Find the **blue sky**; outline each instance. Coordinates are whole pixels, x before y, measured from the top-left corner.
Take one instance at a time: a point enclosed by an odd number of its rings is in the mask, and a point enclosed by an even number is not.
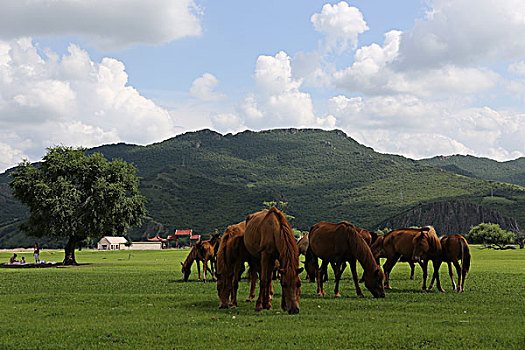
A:
[[[525,155],[525,38],[525,5],[521,0],[347,1],[259,1],[164,0],[16,1],[0,0],[0,127],[0,172],[15,165],[25,158],[36,162],[45,152],[45,148],[59,144],[88,147],[117,142],[148,144],[161,141],[187,131],[210,128],[222,133],[285,127],[306,127],[343,130],[358,141],[381,152],[400,154],[414,158],[453,154],[471,154],[505,161]]]

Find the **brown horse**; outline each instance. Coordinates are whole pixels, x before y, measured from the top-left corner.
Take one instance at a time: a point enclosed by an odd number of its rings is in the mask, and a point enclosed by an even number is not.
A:
[[[246,218],[246,229],[244,237],[245,246],[252,257],[256,259],[260,268],[259,280],[260,278],[259,296],[255,308],[258,311],[272,308],[270,295],[272,276],[276,259],[279,263],[282,291],[281,308],[291,314],[299,314],[299,303],[301,287],[301,280],[298,275],[303,270],[299,268],[299,255],[297,243],[288,220],[284,216],[281,211],[273,207],[272,208],[251,214]]]
[[[409,265],[411,270],[409,279],[414,281],[415,269],[415,265],[414,261],[411,260],[411,257],[406,258],[408,257],[401,256],[399,260],[401,262],[407,262]],[[375,240],[372,244],[371,246],[372,252],[376,252],[381,249],[382,249],[383,239],[384,241],[384,235],[377,235]],[[386,256],[382,255],[376,257],[376,261],[379,265],[380,262],[379,258],[386,258]]]
[[[223,235],[217,254],[217,288],[219,299],[219,308],[237,307],[237,297],[238,283],[245,268],[245,262],[248,262],[250,266],[249,273],[251,284],[250,293],[246,301],[251,301],[255,295],[255,291],[257,275],[252,262],[251,256],[246,249],[244,243],[245,221],[228,227]]]
[[[192,266],[194,262],[196,262],[198,271],[198,277],[201,281],[200,262],[202,261],[199,255],[199,249],[195,245],[190,251],[187,257],[184,262],[181,262],[182,267],[183,279],[186,283],[188,281],[190,273],[191,273],[191,266]],[[203,265],[203,269],[208,269],[207,265]]]
[[[471,258],[469,246],[465,238],[459,234],[455,234],[445,237],[445,236],[440,239],[441,247],[441,261],[447,262],[449,274],[452,282],[453,290],[459,293],[464,291],[464,286],[466,275],[469,271]],[[452,264],[455,266],[458,277],[458,284],[455,283],[452,268]],[[462,261],[462,265],[458,264],[460,259]],[[431,285],[434,281],[432,279]]]
[[[200,263],[203,262],[203,271],[204,283],[206,280],[206,272],[208,271],[213,274],[213,270],[215,267],[215,253],[216,251],[214,247],[220,243],[220,234],[214,234],[210,240],[202,241],[199,240],[191,250],[186,259],[183,263],[181,262],[182,267],[183,279],[187,283],[189,276],[191,272],[191,266],[195,261],[197,265],[198,275],[198,279],[201,280]],[[208,261],[210,261],[211,269],[208,266]]]
[[[313,262],[317,272],[318,295],[325,295],[322,275],[323,267],[318,267],[317,259],[321,257],[324,266],[329,263],[334,263],[335,269],[335,288],[334,290],[336,297],[340,297],[339,290],[339,283],[342,271],[340,266],[349,262],[351,269],[357,295],[360,297],[364,297],[360,288],[357,276],[356,261],[359,261],[364,270],[365,276],[365,285],[374,297],[384,297],[385,295],[383,284],[384,275],[380,268],[377,264],[367,243],[351,223],[345,222],[341,222],[337,224],[325,222],[316,223],[310,230],[309,239],[309,249],[307,255],[307,263]]]
[[[420,262],[423,270],[423,284],[422,289],[426,291],[432,288],[432,283],[427,290],[426,286],[428,261],[433,261],[434,272],[433,276],[437,279],[437,287],[439,291],[444,291],[440,284],[439,273],[441,249],[441,244],[433,227],[429,226],[418,229],[407,228],[394,230],[384,235],[383,243],[380,247],[375,245],[374,255],[377,259],[380,256],[386,256],[387,260],[383,266],[385,274],[385,288],[391,289],[389,282],[389,275],[392,269],[401,256],[407,257],[411,260]]]

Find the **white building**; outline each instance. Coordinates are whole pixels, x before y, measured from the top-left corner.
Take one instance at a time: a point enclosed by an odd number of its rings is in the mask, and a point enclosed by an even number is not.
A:
[[[125,237],[121,237],[105,236],[98,242],[97,247],[98,250],[117,250],[121,249],[121,245],[123,248],[127,242],[127,240]]]

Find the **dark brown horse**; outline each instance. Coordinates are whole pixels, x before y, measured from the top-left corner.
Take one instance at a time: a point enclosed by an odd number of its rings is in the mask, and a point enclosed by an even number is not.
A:
[[[255,308],[258,312],[264,309],[272,309],[270,296],[272,276],[276,259],[279,263],[282,291],[281,308],[291,314],[299,314],[299,305],[301,286],[301,281],[298,275],[302,270],[299,266],[299,255],[297,243],[289,223],[282,213],[277,209],[273,207],[250,215],[246,218],[246,229],[244,237],[244,243],[250,255],[256,259],[260,268],[260,279],[259,296]]]
[[[411,270],[409,279],[414,281],[415,269],[415,264],[413,260],[412,262],[411,257],[409,257],[401,256],[399,260],[401,262],[407,262],[409,265]],[[375,240],[372,244],[371,246],[372,252],[379,251],[382,249],[383,239],[384,239],[384,235],[377,235]],[[379,265],[380,262],[379,258],[386,258],[386,256],[382,255],[376,257],[376,261]]]
[[[464,287],[465,279],[470,267],[471,256],[469,246],[465,238],[459,234],[454,234],[449,236],[440,238],[440,241],[442,250],[441,257],[441,261],[447,262],[449,274],[452,282],[453,290],[459,293],[464,291]],[[455,266],[458,277],[458,284],[455,283],[452,268],[452,264]],[[462,261],[462,265],[458,264],[460,259]]]
[[[245,268],[245,262],[248,262],[250,266],[249,273],[251,284],[250,293],[246,301],[250,301],[254,298],[257,275],[250,255],[246,249],[244,243],[245,221],[238,224],[229,226],[225,231],[221,240],[217,255],[217,288],[219,299],[219,308],[237,307],[237,297],[238,283]]]
[[[340,297],[339,290],[339,283],[342,271],[341,265],[348,262],[350,265],[357,295],[363,297],[359,284],[357,276],[356,261],[359,261],[364,270],[365,278],[365,285],[374,297],[384,297],[385,295],[383,284],[384,275],[374,258],[368,245],[352,224],[347,222],[341,222],[337,224],[325,222],[316,223],[310,230],[309,239],[309,247],[306,259],[308,263],[313,263],[317,272],[318,295],[324,295],[322,272],[324,267],[319,268],[317,262],[318,258],[322,259],[325,266],[329,263],[334,263],[335,269],[335,288],[334,290],[336,297]]]
[[[439,273],[441,249],[441,244],[433,227],[429,226],[418,229],[407,228],[394,230],[384,235],[383,244],[379,246],[374,245],[374,255],[377,259],[380,256],[386,256],[387,260],[383,266],[385,274],[385,288],[391,289],[389,282],[389,275],[392,269],[401,256],[420,262],[423,270],[423,284],[422,289],[425,291],[431,289],[432,283],[427,290],[426,285],[428,261],[433,261],[434,272],[433,276],[437,279],[437,287],[439,291],[444,291],[440,284]]]

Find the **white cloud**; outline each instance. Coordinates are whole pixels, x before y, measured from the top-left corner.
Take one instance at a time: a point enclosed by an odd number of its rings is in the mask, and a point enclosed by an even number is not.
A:
[[[356,97],[351,98],[341,95],[329,99],[329,112],[337,119],[336,124],[345,130],[358,141],[381,152],[397,153],[414,158],[430,157],[439,154],[473,154],[500,160],[505,160],[525,155],[525,114],[506,111],[497,111],[488,107],[480,108],[472,108],[457,106],[447,100],[439,102],[429,102],[410,95],[378,96],[368,98]]]
[[[195,79],[190,90],[191,95],[199,99],[206,101],[217,101],[225,99],[227,95],[214,91],[219,82],[217,78],[213,75],[209,73],[204,73],[201,77]]]
[[[341,52],[347,49],[349,42],[352,49],[356,48],[358,40],[358,35],[369,29],[365,21],[361,12],[355,7],[349,6],[347,2],[342,1],[337,4],[331,5],[326,3],[323,7],[321,13],[316,13],[311,16],[311,21],[317,31],[325,35],[325,46],[328,51],[334,50]]]
[[[444,0],[433,1],[425,19],[417,20],[414,28],[404,34],[401,41],[399,63],[407,69],[426,67],[438,67],[444,65],[454,65],[463,66],[478,63],[489,63],[499,59],[507,60],[515,58],[522,58],[525,54],[525,42],[522,34],[525,30],[525,3],[521,0],[464,0],[458,1]]]
[[[22,155],[26,156],[31,160],[37,160],[47,147],[59,144],[90,147],[106,143],[122,141],[144,144],[165,139],[175,134],[170,114],[150,100],[140,95],[138,91],[128,84],[128,77],[122,62],[109,58],[104,58],[99,62],[93,62],[87,53],[75,45],[69,45],[68,54],[61,56],[49,51],[45,57],[41,57],[30,39],[20,39],[12,42],[0,42],[0,130],[10,130],[8,137],[3,135],[1,140],[9,139],[9,153],[15,157]],[[11,163],[11,157],[3,163]]]
[[[193,0],[92,0],[88,1],[68,0],[57,1],[53,0],[19,0],[15,1],[5,0],[0,0],[0,39],[8,40],[26,36],[41,37],[46,37],[72,35],[79,35],[86,38],[95,45],[103,49],[123,48],[135,44],[157,45],[188,36],[200,36],[202,30],[200,25],[199,10]]]
[[[220,114],[216,114],[211,117],[214,127],[224,133],[230,132],[233,133],[241,131],[247,128],[243,124],[243,122],[240,117],[236,114],[230,113],[222,113]]]

